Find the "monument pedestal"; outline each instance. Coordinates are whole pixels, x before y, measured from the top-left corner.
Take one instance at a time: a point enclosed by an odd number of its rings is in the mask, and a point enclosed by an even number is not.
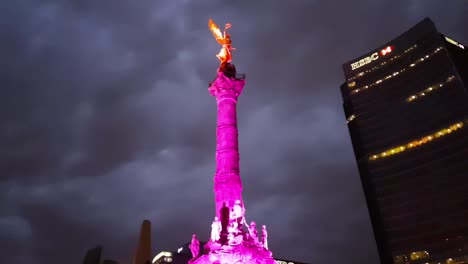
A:
[[[241,244],[232,246],[228,245],[221,246],[220,244],[210,245],[210,253],[202,255],[190,262],[192,264],[275,264],[271,251],[267,250],[261,245],[245,241],[244,240]]]

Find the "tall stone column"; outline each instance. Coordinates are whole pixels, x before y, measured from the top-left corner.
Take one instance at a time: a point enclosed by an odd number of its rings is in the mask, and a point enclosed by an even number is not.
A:
[[[219,219],[215,219],[212,224],[211,235],[212,239],[208,242],[209,252],[195,257],[187,263],[192,264],[275,264],[271,251],[267,250],[267,245],[259,242],[255,223],[252,221],[248,228],[247,233],[244,228],[246,224],[245,215],[245,209],[242,197],[242,184],[239,171],[239,159],[237,117],[236,108],[237,100],[245,85],[245,78],[236,78],[235,66],[224,61],[220,67],[216,78],[209,86],[208,90],[216,99],[218,108],[217,123],[216,170],[214,177],[214,187],[216,215]],[[221,224],[221,232],[219,228],[219,220]]]
[[[217,134],[216,157],[216,172],[214,178],[214,190],[215,196],[216,216],[220,217],[220,211],[224,204],[231,209],[236,200],[240,200],[243,207],[242,194],[242,184],[240,176],[239,167],[238,133],[236,107],[237,99],[245,85],[245,79],[235,79],[235,67],[231,64],[225,64],[219,70],[216,79],[210,86],[208,90],[217,100],[218,113],[217,120]]]

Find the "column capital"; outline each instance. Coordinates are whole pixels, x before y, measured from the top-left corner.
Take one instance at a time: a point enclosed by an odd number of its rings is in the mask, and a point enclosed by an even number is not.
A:
[[[237,97],[240,95],[245,85],[245,79],[237,79],[234,77],[227,77],[222,71],[218,71],[217,77],[216,78],[210,85],[208,89],[211,95],[218,97],[218,95],[225,94],[231,94]]]

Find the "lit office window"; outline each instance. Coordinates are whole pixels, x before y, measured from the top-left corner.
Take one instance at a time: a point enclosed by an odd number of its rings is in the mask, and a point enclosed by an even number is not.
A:
[[[407,143],[387,150],[382,152],[378,154],[370,155],[369,160],[376,160],[382,158],[388,157],[405,151],[425,144],[430,142],[436,139],[450,134],[455,131],[464,127],[464,122],[459,122],[440,130],[436,132],[421,138]]]
[[[347,122],[348,123],[349,123],[355,119],[356,117],[353,113],[352,115],[348,117]]]
[[[407,103],[408,102],[412,102],[425,96],[443,87],[450,82],[456,77],[452,75],[453,76],[450,76],[444,81],[430,86],[420,92],[416,94],[414,94],[406,98]]]
[[[410,259],[412,260],[416,260],[420,259],[427,258],[429,257],[429,253],[426,251],[418,251],[410,253]]]
[[[395,264],[406,264],[408,261],[408,257],[405,255],[397,255],[399,256],[394,256],[393,259]]]

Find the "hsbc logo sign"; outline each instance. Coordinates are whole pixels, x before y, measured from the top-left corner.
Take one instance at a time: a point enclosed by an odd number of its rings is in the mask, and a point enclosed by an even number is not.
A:
[[[392,52],[393,51],[393,47],[391,46],[387,46],[379,52],[375,52],[369,56],[362,59],[358,61],[351,64],[351,69],[353,70],[357,69],[374,61],[378,59],[379,59],[380,56],[385,56]]]
[[[387,55],[387,54],[392,52],[392,48],[393,47],[389,46],[385,48],[380,51],[380,54],[383,56]]]
[[[379,54],[380,53],[376,52],[371,55],[360,60],[351,64],[352,71],[359,68],[372,62],[373,61],[378,59],[379,58]]]

